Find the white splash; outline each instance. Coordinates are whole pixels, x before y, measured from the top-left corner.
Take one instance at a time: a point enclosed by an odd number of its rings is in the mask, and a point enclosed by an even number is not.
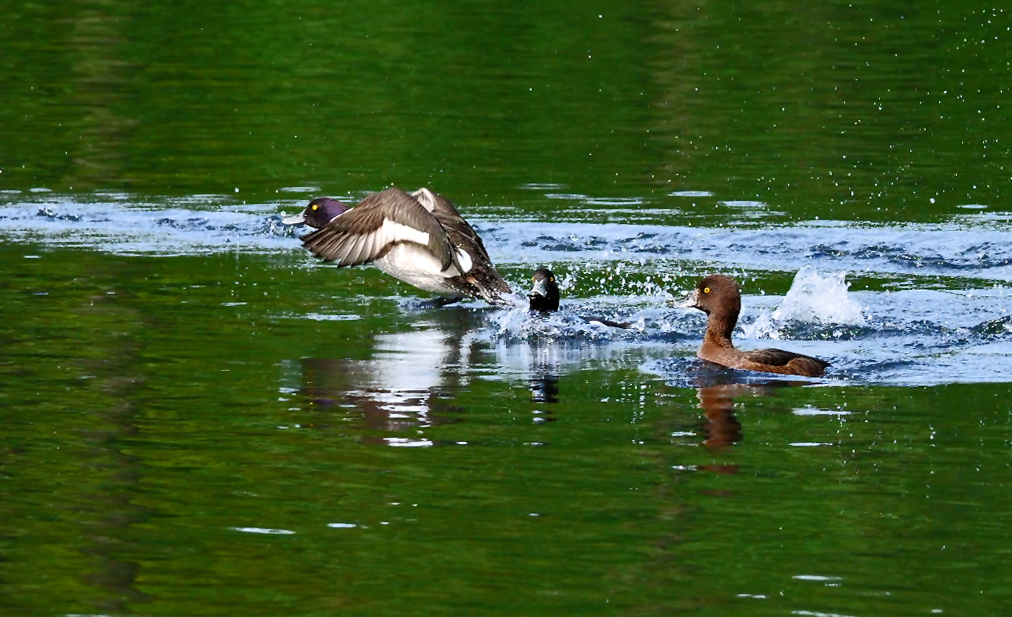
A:
[[[589,322],[576,315],[564,306],[558,312],[546,314],[531,312],[527,306],[518,306],[507,310],[499,311],[493,316],[492,339],[501,342],[584,338],[592,340],[600,338],[610,338],[609,333],[610,328],[598,322]]]
[[[813,321],[849,325],[863,325],[865,321],[861,306],[847,294],[850,284],[845,281],[846,272],[822,276],[813,266],[804,266],[798,272],[782,304],[773,313],[773,319],[780,321]]]
[[[753,323],[742,327],[747,338],[780,338],[779,325],[791,321],[846,325],[864,325],[866,320],[861,306],[848,292],[850,284],[845,281],[846,272],[822,275],[813,266],[804,266],[797,272],[791,287],[780,306],[772,311],[764,309]]]

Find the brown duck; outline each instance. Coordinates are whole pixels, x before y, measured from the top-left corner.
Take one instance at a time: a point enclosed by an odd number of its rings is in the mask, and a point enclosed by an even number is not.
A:
[[[708,315],[707,329],[702,343],[697,353],[699,358],[730,368],[772,373],[819,377],[831,363],[817,358],[773,348],[748,351],[742,351],[735,348],[731,340],[731,334],[737,322],[741,307],[741,295],[735,280],[725,275],[709,275],[701,281],[683,305],[699,309]]]

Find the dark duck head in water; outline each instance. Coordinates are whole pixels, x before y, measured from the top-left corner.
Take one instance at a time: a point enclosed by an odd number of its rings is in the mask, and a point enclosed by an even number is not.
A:
[[[305,247],[326,261],[335,261],[340,268],[371,263],[381,270],[420,289],[459,299],[467,296],[482,298],[491,303],[500,304],[505,302],[502,295],[511,293],[511,289],[495,268],[479,236],[446,198],[424,187],[410,194],[395,187],[367,196],[352,209],[337,200],[325,197],[314,199],[301,214],[284,220],[290,224],[304,223],[317,229],[301,238]]]
[[[546,268],[538,268],[532,278],[533,286],[528,295],[529,303],[529,310],[544,313],[554,312],[558,310],[560,305],[560,289],[552,271]],[[600,318],[581,317],[580,318],[589,323],[600,323],[606,326],[625,329],[630,328],[632,324],[628,322],[617,322]]]
[[[539,268],[535,272],[532,278],[533,286],[528,295],[530,310],[544,313],[558,311],[560,303],[560,291],[554,275],[551,271],[545,268]]]
[[[737,350],[732,344],[731,337],[741,309],[741,295],[736,282],[726,275],[709,275],[701,281],[682,305],[699,309],[708,315],[706,334],[696,356],[700,358],[730,368],[772,373],[819,377],[830,363],[817,358],[773,348],[748,351]]]

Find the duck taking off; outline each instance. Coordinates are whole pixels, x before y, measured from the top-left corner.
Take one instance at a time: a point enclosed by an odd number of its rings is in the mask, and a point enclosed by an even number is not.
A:
[[[393,186],[381,192],[369,194],[352,209],[335,199],[325,197],[314,199],[301,214],[283,220],[289,224],[305,223],[318,229],[302,237],[303,245],[314,254],[341,267],[347,267],[371,263],[384,272],[420,289],[444,295],[456,300],[466,297],[481,298],[492,304],[504,304],[503,294],[512,294],[509,286],[496,270],[479,236],[448,199],[426,188],[409,193]]]

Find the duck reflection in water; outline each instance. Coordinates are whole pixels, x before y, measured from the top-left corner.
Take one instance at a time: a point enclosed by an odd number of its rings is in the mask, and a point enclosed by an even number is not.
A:
[[[617,352],[622,354],[622,349],[606,345],[587,345],[590,340],[600,341],[623,335],[621,331],[634,329],[634,321],[617,321],[597,316],[588,316],[577,313],[578,307],[562,307],[559,282],[553,271],[546,267],[540,267],[532,274],[532,286],[527,296],[529,313],[526,333],[535,335],[519,345],[512,346],[509,350],[512,355],[521,357],[528,366],[531,373],[537,376],[531,379],[532,399],[537,402],[558,402],[559,388],[559,375],[584,364],[589,360],[605,359]],[[516,362],[516,358],[501,357],[500,361],[505,364]],[[547,323],[541,331],[529,324]]]
[[[359,428],[364,442],[394,446],[421,446],[438,445],[427,437],[425,429],[452,421],[462,411],[448,402],[458,390],[467,389],[472,355],[476,351],[477,341],[471,334],[473,324],[481,318],[476,312],[460,307],[450,307],[416,323],[412,331],[376,335],[370,349],[372,357],[365,359],[337,358],[304,358],[299,360],[301,382],[299,390],[318,414],[311,426],[328,429],[332,423]],[[379,437],[377,433],[395,433]],[[344,423],[357,418],[360,422]]]
[[[555,403],[559,402],[559,378],[552,370],[547,370],[528,380],[529,385],[532,393],[531,398],[532,402],[547,403]]]
[[[717,453],[728,452],[743,439],[742,426],[735,413],[737,399],[748,397],[765,397],[774,396],[779,389],[796,385],[806,385],[806,382],[797,382],[777,380],[749,381],[745,382],[731,381],[737,373],[720,370],[720,372],[696,377],[698,407],[704,411],[705,419],[700,425],[703,435],[703,444],[710,452]],[[739,467],[735,464],[716,464],[700,466],[699,469],[721,474],[736,474]]]

